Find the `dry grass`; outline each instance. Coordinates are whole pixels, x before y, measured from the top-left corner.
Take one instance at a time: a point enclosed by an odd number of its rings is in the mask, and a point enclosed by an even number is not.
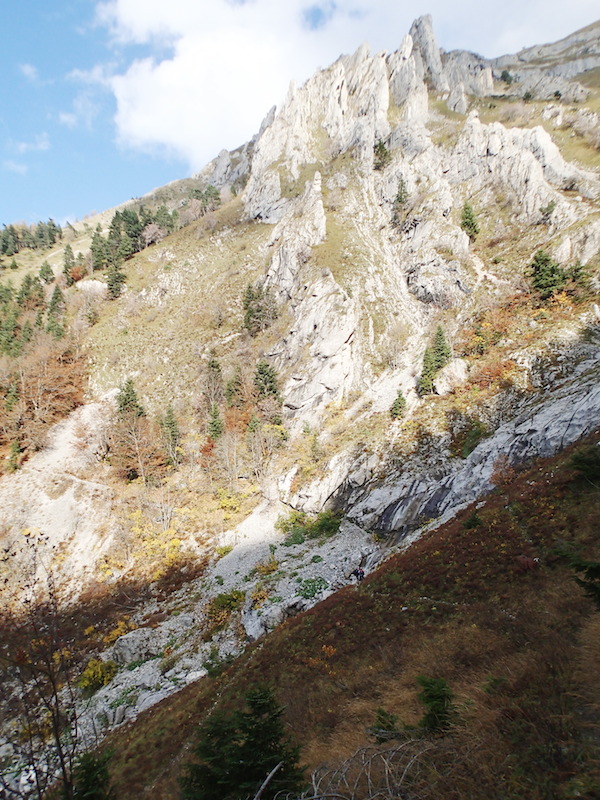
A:
[[[567,452],[557,458],[533,465],[496,493],[476,512],[480,524],[470,525],[471,510],[392,558],[358,588],[348,586],[309,611],[288,621],[264,641],[253,646],[216,682],[212,679],[199,682],[141,716],[135,724],[113,734],[110,742],[116,749],[113,767],[120,798],[138,797],[150,790],[162,798],[177,797],[176,776],[196,724],[218,694],[226,707],[238,703],[250,685],[264,682],[276,685],[278,697],[286,707],[286,721],[303,748],[303,761],[312,769],[325,759],[339,762],[368,741],[367,731],[379,706],[397,715],[404,724],[416,724],[423,712],[414,678],[419,674],[446,678],[453,691],[460,722],[446,736],[436,739],[424,765],[421,797],[488,798],[497,786],[506,785],[506,798],[564,798],[579,783],[589,788],[599,778],[591,750],[597,731],[598,619],[591,603],[582,593],[555,547],[564,539],[589,559],[600,556],[596,522],[600,508],[600,494],[581,485],[566,467]],[[540,557],[540,569],[522,573],[517,567],[519,555]],[[461,751],[460,764],[452,754]]]

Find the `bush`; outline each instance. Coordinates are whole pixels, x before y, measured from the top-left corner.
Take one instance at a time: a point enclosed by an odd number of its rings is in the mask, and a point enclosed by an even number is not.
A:
[[[280,517],[274,527],[287,535],[283,545],[300,544],[306,539],[328,538],[338,532],[341,522],[341,515],[330,511],[322,511],[312,520],[305,512],[297,511],[292,511],[287,518]]]
[[[582,477],[592,483],[600,482],[600,445],[594,445],[581,448],[574,452],[569,461],[569,466],[574,470]]]
[[[245,592],[238,590],[233,590],[228,593],[221,593],[211,600],[211,607],[217,610],[223,610],[229,612],[235,611],[241,608],[245,599]]]
[[[329,587],[327,580],[319,576],[318,577],[305,579],[301,581],[297,592],[303,599],[312,599]]]
[[[274,768],[280,765],[261,793],[262,800],[271,800],[286,793],[295,796],[302,786],[302,772],[298,764],[299,750],[287,737],[282,720],[283,708],[279,706],[269,688],[255,688],[246,695],[246,709],[228,714],[217,709],[199,728],[199,739],[194,751],[199,763],[190,763],[181,781],[183,800],[232,800],[236,798],[254,797]]]
[[[462,210],[461,221],[461,227],[468,235],[471,241],[474,241],[479,233],[479,226],[477,222],[473,208],[467,201],[465,203]]]
[[[425,705],[426,711],[418,725],[428,733],[435,733],[444,731],[450,724],[455,715],[455,711],[452,703],[453,695],[446,681],[441,678],[430,678],[421,675],[417,677],[417,681],[423,690],[418,696],[419,700]]]
[[[374,170],[382,171],[391,161],[392,157],[390,152],[383,141],[379,140],[374,147]]]
[[[533,261],[530,266],[533,287],[539,294],[542,300],[548,299],[555,293],[563,288],[566,282],[567,278],[564,271],[557,262],[553,261],[548,253],[543,250],[539,250],[535,255]]]
[[[392,419],[396,420],[403,416],[406,406],[406,401],[403,394],[401,390],[399,390],[398,394],[392,405],[390,409],[390,415]]]
[[[109,683],[116,674],[118,670],[117,664],[113,661],[104,661],[100,659],[91,659],[86,666],[77,682],[77,686],[89,697],[101,688]]]

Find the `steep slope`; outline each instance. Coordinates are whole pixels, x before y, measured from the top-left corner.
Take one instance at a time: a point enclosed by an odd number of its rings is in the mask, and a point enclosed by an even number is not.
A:
[[[341,588],[359,561],[369,571],[408,535],[414,541],[493,489],[505,475],[535,456],[550,456],[597,428],[599,419],[600,168],[594,130],[600,92],[592,85],[582,95],[576,86],[545,103],[545,89],[521,102],[524,84],[498,82],[497,66],[470,54],[442,54],[435,41],[430,17],[418,19],[396,53],[371,56],[365,46],[290,90],[282,108],[270,111],[254,140],[233,153],[223,153],[199,175],[126,207],[131,213],[165,202],[187,223],[126,261],[126,290],[108,301],[106,274],[99,269],[66,291],[73,340],[89,360],[88,403],[51,431],[49,446],[0,480],[0,495],[7,510],[2,542],[11,555],[3,562],[4,598],[22,599],[27,561],[23,530],[63,593],[104,595],[127,580],[149,587],[112,629],[92,632],[84,648],[121,666],[86,708],[86,735],[118,725],[203,674],[212,661],[236,656],[252,640]],[[209,183],[221,189],[220,207],[191,213]],[[140,414],[121,414],[118,400],[130,380]],[[539,58],[560,60],[563,50],[578,54],[576,35],[563,47],[545,49]],[[85,223],[74,234],[84,248],[94,234]],[[405,402],[404,413],[389,413],[400,392]],[[162,579],[178,588],[169,598],[158,586]],[[100,235],[111,231],[108,215],[99,219]],[[598,41],[586,31],[584,47]]]

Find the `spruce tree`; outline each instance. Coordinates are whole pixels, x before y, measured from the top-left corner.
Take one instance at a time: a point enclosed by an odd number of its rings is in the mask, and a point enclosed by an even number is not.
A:
[[[429,347],[427,347],[424,353],[421,376],[418,383],[418,393],[421,395],[433,393],[433,382],[436,372],[434,351]]]
[[[477,222],[473,208],[468,202],[465,202],[462,211],[461,222],[461,226],[469,237],[471,241],[475,240],[479,232],[479,226]]]
[[[118,266],[112,264],[107,271],[107,277],[106,281],[107,283],[108,297],[111,299],[116,299],[120,296],[124,283],[125,285],[126,277],[125,275]]]
[[[75,259],[72,247],[68,242],[64,247],[63,264],[63,274],[65,275],[67,286],[71,286],[74,282],[73,274],[73,269],[75,265]]]
[[[277,382],[277,373],[274,367],[268,364],[264,359],[258,362],[254,378],[254,384],[259,398],[270,397],[278,398],[279,394]]]
[[[530,266],[533,286],[543,300],[547,299],[552,296],[555,292],[560,291],[565,285],[567,278],[565,271],[561,268],[557,262],[553,261],[548,253],[543,250],[539,250],[535,255],[533,262]]]
[[[168,405],[164,418],[161,422],[161,426],[165,448],[170,464],[175,467],[181,462],[179,449],[181,436],[179,428],[172,405]]]
[[[447,343],[444,332],[441,325],[438,325],[434,338],[433,351],[435,367],[436,371],[442,368],[450,361],[451,355],[451,351],[449,346]]]
[[[184,800],[237,800],[254,797],[267,777],[277,765],[283,762],[262,792],[261,800],[271,800],[280,793],[283,797],[286,792],[297,793],[303,786],[302,772],[298,764],[299,750],[286,736],[282,720],[283,709],[277,702],[269,689],[257,688],[249,692],[246,699],[247,709],[228,714],[216,710],[199,728],[199,741],[194,751],[199,763],[190,764],[181,782]]]
[[[394,420],[398,419],[403,416],[406,406],[406,400],[401,390],[399,390],[397,396],[392,405],[390,409],[390,415]]]
[[[47,260],[45,260],[42,265],[39,272],[39,276],[42,281],[47,284],[51,283],[54,279],[54,274],[52,269]]]
[[[208,432],[210,437],[213,441],[219,438],[223,434],[224,428],[224,424],[220,414],[219,409],[216,403],[213,403],[210,409],[208,425]]]
[[[128,378],[123,386],[117,395],[117,408],[120,416],[125,416],[129,415],[138,416],[144,416],[145,412],[143,407],[139,401],[135,387],[132,379]]]

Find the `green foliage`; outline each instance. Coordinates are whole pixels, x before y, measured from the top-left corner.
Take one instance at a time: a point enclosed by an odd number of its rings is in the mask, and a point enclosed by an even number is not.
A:
[[[444,332],[440,324],[438,326],[434,338],[433,345],[425,349],[423,360],[422,370],[417,389],[420,395],[428,394],[434,391],[433,381],[437,372],[448,363],[451,357],[451,350],[446,340]]]
[[[246,695],[246,709],[229,713],[217,710],[201,725],[198,732],[199,740],[194,751],[198,762],[189,765],[181,781],[183,800],[237,800],[254,797],[267,777],[279,763],[283,762],[263,791],[261,800],[271,800],[280,793],[297,792],[302,788],[302,772],[298,764],[299,750],[287,737],[282,720],[283,708],[279,705],[270,689],[257,687]]]
[[[145,415],[144,407],[140,404],[132,378],[128,378],[117,394],[117,408],[119,416],[126,416],[130,415],[139,417]]]
[[[181,440],[181,435],[178,424],[172,405],[169,403],[164,417],[160,421],[160,425],[163,436],[164,447],[170,464],[174,467],[178,466],[181,460],[181,450],[180,446]]]
[[[446,681],[441,678],[430,678],[422,675],[417,677],[417,681],[422,688],[422,692],[418,696],[419,700],[426,706],[426,711],[418,725],[427,733],[439,733],[447,729],[455,716],[455,710],[452,702],[453,695]]]
[[[284,545],[289,546],[303,543],[305,539],[313,539],[328,538],[338,533],[341,522],[341,515],[328,510],[321,512],[314,518],[310,518],[305,512],[292,510],[287,517],[279,517],[275,524],[276,529],[285,534]]]
[[[408,191],[404,179],[400,176],[397,193],[394,199],[392,207],[392,226],[398,226],[401,222],[403,215],[402,213],[408,199]]]
[[[508,85],[512,84],[513,80],[514,80],[512,75],[511,75],[507,69],[504,69],[501,74],[501,80]]]
[[[111,264],[107,272],[106,280],[109,299],[117,299],[122,292],[123,287],[126,281],[126,277],[117,264]]]
[[[68,797],[73,800],[114,800],[115,796],[114,791],[110,785],[110,780],[108,768],[108,762],[113,754],[109,753],[98,755],[92,752],[86,752],[79,756],[75,761],[72,772],[72,794],[64,793],[64,799]]]
[[[318,576],[319,577],[303,579],[300,583],[297,592],[298,595],[305,599],[312,599],[314,598],[323,591],[328,588],[329,584],[325,578]]]
[[[216,677],[221,674],[226,667],[234,661],[234,657],[231,653],[224,657],[220,656],[218,647],[213,644],[210,649],[209,654],[203,663],[203,667],[207,670],[208,677]]]
[[[381,172],[391,162],[392,156],[389,150],[383,141],[379,140],[374,147],[374,169]]]
[[[268,364],[267,360],[260,360],[257,365],[254,377],[254,384],[259,398],[272,397],[278,399],[279,395],[277,380],[277,373],[274,367]]]
[[[561,290],[565,285],[567,278],[565,271],[561,268],[557,262],[553,261],[548,253],[543,250],[539,250],[535,255],[530,267],[533,288],[538,292],[542,300],[548,299],[556,292]]]
[[[231,592],[225,593],[221,593],[211,600],[211,608],[231,612],[238,610],[242,607],[245,599],[245,593],[240,590],[232,590]]]
[[[552,214],[556,206],[556,202],[553,198],[547,205],[540,208],[540,214],[541,216],[540,223],[548,225],[551,220]]]
[[[524,94],[522,99],[526,102],[530,102],[534,97],[533,93],[531,91],[527,90]]]
[[[46,259],[42,265],[39,272],[39,276],[42,281],[47,284],[51,283],[54,279],[54,274],[52,269],[50,265]]]
[[[465,519],[463,523],[463,527],[467,530],[474,529],[479,527],[483,524],[481,517],[476,513],[478,512],[473,512],[470,516]]]
[[[468,235],[471,241],[475,241],[479,232],[479,226],[472,207],[467,201],[463,206],[461,218],[461,227]]]
[[[213,402],[209,414],[209,418],[207,426],[208,433],[212,440],[215,441],[224,433],[224,423],[219,411],[217,404]]]
[[[369,733],[375,740],[378,744],[382,744],[387,741],[402,736],[401,732],[398,726],[398,716],[388,712],[380,706],[376,711],[375,723],[368,729]]]
[[[600,445],[592,445],[578,449],[574,452],[569,461],[569,466],[577,472],[581,477],[594,484],[600,482]]]
[[[434,389],[433,385],[433,381],[436,373],[435,362],[433,351],[430,347],[426,347],[423,358],[422,369],[417,388],[419,395],[423,395],[432,393]]]
[[[220,204],[220,192],[212,185],[210,184],[204,188],[194,188],[190,193],[190,198],[195,199],[200,201],[202,205],[202,213],[216,209]]]
[[[575,578],[576,583],[582,588],[587,596],[591,599],[598,610],[600,610],[600,562],[583,560],[577,557],[570,558],[570,565],[577,573],[583,573],[583,578]]]
[[[104,661],[100,659],[91,659],[88,663],[77,681],[77,685],[88,697],[98,690],[109,683],[116,674],[118,670],[117,664],[113,661]]]
[[[399,390],[397,396],[392,405],[390,409],[390,415],[392,419],[396,420],[403,416],[406,408],[406,400],[401,390]]]
[[[249,284],[245,291],[242,302],[244,310],[244,316],[243,325],[253,337],[262,331],[268,328],[277,317],[278,313],[275,298],[270,287],[264,288],[261,286],[255,287]]]
[[[71,286],[74,282],[72,271],[75,265],[75,259],[72,247],[68,242],[64,247],[63,262],[63,274],[65,275],[67,286]]]

